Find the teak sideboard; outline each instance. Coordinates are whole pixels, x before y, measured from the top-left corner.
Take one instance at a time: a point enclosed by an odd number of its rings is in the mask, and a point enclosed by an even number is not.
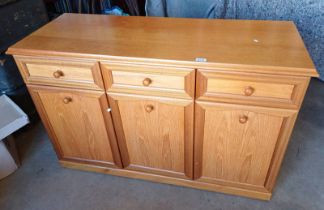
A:
[[[121,17],[96,15],[64,14],[14,45],[7,51],[14,57],[52,142],[60,163],[65,167],[111,174],[232,194],[267,200],[271,195],[295,122],[311,77],[318,76],[311,59],[293,22],[276,21],[221,20],[143,17]]]

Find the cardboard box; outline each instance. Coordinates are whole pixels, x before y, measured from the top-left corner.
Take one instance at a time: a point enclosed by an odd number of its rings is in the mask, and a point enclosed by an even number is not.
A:
[[[0,179],[4,178],[15,171],[18,167],[19,162],[17,152],[15,145],[14,138],[10,135],[19,129],[29,123],[27,115],[9,98],[5,94],[0,97]],[[7,138],[8,148],[6,145],[4,141],[5,138]],[[8,149],[10,147],[10,153]]]

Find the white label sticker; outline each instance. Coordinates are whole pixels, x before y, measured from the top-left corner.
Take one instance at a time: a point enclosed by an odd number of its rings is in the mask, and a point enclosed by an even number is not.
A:
[[[207,62],[207,59],[206,58],[198,57],[194,60],[197,62]]]

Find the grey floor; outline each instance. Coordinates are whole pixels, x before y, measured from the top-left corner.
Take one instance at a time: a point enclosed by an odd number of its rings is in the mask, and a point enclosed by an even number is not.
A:
[[[177,209],[201,209],[205,210],[212,209],[223,210],[250,209],[299,210],[303,209],[312,210],[324,210],[324,204],[324,83],[317,80],[312,81],[294,130],[292,137],[273,196],[269,202],[187,188],[100,174],[73,170],[60,167],[41,122],[17,135],[19,149],[22,160],[22,167],[13,174],[0,181],[0,210],[82,210],[133,209],[152,209],[156,210]]]

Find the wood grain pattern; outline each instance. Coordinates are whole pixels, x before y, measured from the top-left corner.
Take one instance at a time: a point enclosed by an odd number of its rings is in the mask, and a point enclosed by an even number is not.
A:
[[[299,108],[303,98],[303,94],[302,94],[307,87],[309,78],[303,77],[285,76],[258,74],[254,74],[248,73],[248,74],[232,72],[228,73],[198,69],[197,78],[196,97],[198,100],[248,104],[255,105],[292,108]],[[251,92],[247,94],[249,87]]]
[[[294,23],[285,21],[212,20],[194,19],[139,17],[122,17],[90,15],[64,14],[13,46],[7,52],[13,54],[62,165],[68,167],[154,181],[263,199],[270,199],[298,112],[302,103],[311,77],[318,75]],[[197,57],[205,58],[206,62],[195,61]]]
[[[282,127],[282,131],[279,137],[279,139],[277,143],[276,149],[274,153],[268,173],[268,176],[265,185],[266,189],[271,192],[273,189],[283,160],[293,129],[298,115],[298,111],[294,114],[290,116],[292,117],[287,118],[284,123]],[[303,99],[305,96],[309,82],[310,78],[309,77],[306,85],[305,83],[305,86],[302,91],[299,91],[300,97]]]
[[[58,86],[69,87],[77,87],[89,89],[103,90],[104,88],[102,77],[100,71],[99,65],[97,62],[73,60],[56,59],[46,58],[33,58],[25,56],[15,56],[16,62],[19,63],[21,73],[27,84],[38,84]],[[61,72],[62,75],[55,77],[55,72]]]
[[[276,180],[283,160],[290,138],[293,129],[296,121],[297,115],[299,113],[292,114],[290,118],[285,119],[282,128],[282,132],[280,133],[276,147],[276,149],[272,158],[271,164],[269,168],[267,179],[265,183],[265,187],[268,191],[272,191],[275,185]]]
[[[278,74],[285,74],[289,73],[297,75],[318,76],[311,59],[293,22],[281,21],[220,20],[172,18],[142,17],[121,17],[97,15],[64,14],[8,49],[8,53],[18,55],[53,56],[87,58],[105,60],[116,60],[126,62],[138,62],[180,64],[201,68],[206,67],[214,69],[220,67],[227,67],[236,68],[244,72],[264,72]],[[207,58],[207,62],[194,62],[197,57]]]
[[[53,141],[59,149],[59,156],[63,159],[87,162],[95,164],[112,166],[113,165],[117,165],[121,167],[121,163],[118,148],[116,148],[116,143],[111,146],[111,142],[115,142],[116,142],[112,127],[107,127],[105,122],[108,122],[110,116],[105,113],[108,106],[106,97],[104,92],[88,91],[74,91],[63,89],[34,86],[30,86],[29,89],[37,100],[38,106],[42,106],[44,113],[54,135]],[[67,96],[72,100],[67,103],[62,102]]]
[[[185,179],[168,176],[157,174],[150,174],[138,171],[123,169],[102,167],[100,166],[96,166],[89,164],[78,163],[67,161],[60,161],[61,165],[68,168],[88,171],[104,173],[119,176],[127,177],[137,179],[141,179],[161,183],[176,185],[210,191],[242,196],[250,198],[266,200],[270,200],[272,194],[269,192],[264,192],[257,190],[248,189],[220,184],[211,183],[194,181],[189,179]]]
[[[291,100],[292,95],[294,87],[295,86],[290,84],[286,84],[266,83],[256,82],[251,79],[253,81],[241,81],[226,79],[208,79],[207,91],[213,92],[217,92],[225,94],[242,95],[241,96],[245,95],[250,96],[260,97],[275,98],[282,99]],[[248,87],[251,89],[250,93],[246,94],[245,93]]]
[[[113,63],[101,62],[101,67],[104,80],[107,92],[116,92],[142,94],[153,95],[172,96],[188,99],[194,97],[195,75],[195,70],[188,68],[169,68],[161,66],[153,66],[118,64]],[[151,81],[148,85],[144,85],[143,82],[146,78]]]
[[[146,97],[116,94],[110,95],[109,100],[110,104],[114,104],[112,110],[114,123],[117,119],[116,131],[118,140],[124,142],[119,144],[121,147],[121,154],[128,156],[123,159],[127,159],[128,165],[124,162],[124,166],[130,170],[135,170],[161,174],[169,174],[170,176],[185,177],[183,176],[192,177],[192,165],[193,123],[193,106],[192,101],[168,99],[160,100],[153,97]],[[152,106],[152,110],[149,112],[144,108],[148,105]],[[122,130],[118,130],[121,126]]]
[[[195,141],[195,147],[202,151],[196,155],[202,155],[202,157],[196,157],[201,165],[197,169],[202,181],[213,182],[213,180],[220,180],[238,183],[244,183],[257,186],[264,186],[267,178],[268,172],[278,139],[281,132],[284,120],[294,115],[297,111],[290,111],[275,109],[221,104],[201,102],[197,102],[196,109],[204,109],[203,116],[195,116],[198,122],[203,121],[198,118],[204,118],[204,123],[198,128],[202,130],[197,135]],[[239,120],[242,115],[247,116],[247,122],[242,124]],[[203,136],[200,135],[203,131]]]

